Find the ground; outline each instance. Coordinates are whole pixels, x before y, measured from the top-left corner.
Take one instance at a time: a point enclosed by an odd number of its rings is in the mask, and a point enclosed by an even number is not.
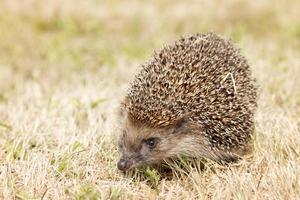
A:
[[[212,1],[170,1],[135,1],[66,0],[62,1],[56,0],[42,1],[0,0],[0,199],[210,199],[300,199],[300,19],[299,14],[300,2],[296,0]],[[123,175],[116,167],[118,152],[115,138],[117,123],[113,115],[117,107],[140,64],[152,55],[153,51],[177,39],[182,35],[212,31],[232,39],[249,61],[259,86],[259,106],[256,116],[256,127],[254,141],[254,151],[251,157],[233,165],[223,166],[210,162],[200,171],[188,162],[183,169],[175,166],[172,177],[165,177],[154,169]]]

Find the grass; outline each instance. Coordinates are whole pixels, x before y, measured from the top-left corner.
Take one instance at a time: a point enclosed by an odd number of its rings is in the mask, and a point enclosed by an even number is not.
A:
[[[299,1],[236,1],[232,0],[224,2],[214,1],[134,1],[130,3],[118,0],[110,1],[89,0],[85,1],[72,0],[60,1],[51,0],[46,3],[36,0],[27,1],[3,0],[0,4],[0,178],[0,199],[253,199],[300,199],[300,193],[300,78],[300,38]],[[118,171],[116,167],[118,153],[114,135],[116,123],[114,117],[114,111],[122,98],[139,65],[149,57],[153,51],[185,34],[190,34],[211,30],[215,31],[234,40],[248,59],[260,86],[259,107],[256,118],[255,149],[251,157],[231,166],[223,166],[209,162],[200,172],[191,162],[182,160],[183,170],[175,163],[170,177],[166,177],[155,169],[151,168],[125,175]],[[197,167],[200,161],[194,161]]]

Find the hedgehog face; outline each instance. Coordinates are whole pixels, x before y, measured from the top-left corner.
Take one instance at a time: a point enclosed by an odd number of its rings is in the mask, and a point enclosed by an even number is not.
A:
[[[119,140],[120,159],[117,165],[119,170],[125,171],[139,166],[158,163],[164,160],[177,155],[181,153],[176,151],[181,148],[176,148],[181,142],[183,138],[186,138],[186,133],[188,129],[186,126],[186,123],[181,121],[179,124],[173,125],[167,127],[161,128],[151,128],[143,126],[135,126],[131,124],[123,127],[121,136]]]

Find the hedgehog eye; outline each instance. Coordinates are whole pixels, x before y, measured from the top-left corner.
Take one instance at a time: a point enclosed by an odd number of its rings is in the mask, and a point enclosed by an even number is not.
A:
[[[155,148],[156,144],[157,144],[158,140],[157,138],[150,138],[145,141],[145,142],[148,146],[151,150],[152,149]]]

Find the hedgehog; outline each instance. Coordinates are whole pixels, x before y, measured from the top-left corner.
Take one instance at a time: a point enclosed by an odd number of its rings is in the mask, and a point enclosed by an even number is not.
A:
[[[223,163],[234,162],[251,151],[254,128],[254,118],[257,105],[257,87],[247,60],[233,44],[231,40],[226,39],[214,33],[199,33],[194,35],[184,36],[172,44],[164,46],[159,52],[155,51],[153,56],[146,63],[141,65],[140,70],[131,84],[127,94],[120,104],[118,116],[120,130],[119,145],[120,159],[117,164],[118,169],[123,171],[142,166],[156,164],[169,159],[177,158],[181,156],[207,159]]]

